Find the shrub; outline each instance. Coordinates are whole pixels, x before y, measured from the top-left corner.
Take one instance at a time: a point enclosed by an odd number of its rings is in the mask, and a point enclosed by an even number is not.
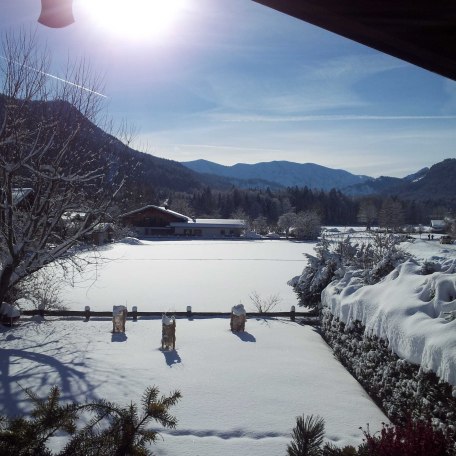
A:
[[[404,425],[389,425],[384,423],[380,432],[372,435],[368,427],[364,432],[364,442],[357,448],[350,446],[339,448],[329,443],[323,445],[324,435],[324,418],[311,416],[303,416],[297,418],[297,424],[293,431],[293,440],[287,448],[287,456],[452,456],[456,455],[453,436],[446,435],[440,430],[433,427],[430,421],[416,420],[409,419]]]
[[[434,429],[432,425],[429,421],[415,421],[409,420],[402,426],[395,426],[384,424],[382,429],[378,435],[372,435],[369,430],[364,431],[365,439],[365,443],[361,449],[367,451],[368,456],[448,456],[453,455],[452,446],[448,438],[444,435],[442,431]]]

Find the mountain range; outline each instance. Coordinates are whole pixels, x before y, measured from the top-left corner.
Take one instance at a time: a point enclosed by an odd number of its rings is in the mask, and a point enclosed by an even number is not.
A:
[[[332,188],[342,189],[364,183],[370,177],[355,175],[341,169],[333,169],[311,163],[302,164],[286,161],[276,161],[253,164],[238,163],[232,166],[225,166],[205,160],[195,160],[197,161],[182,162],[183,165],[192,170],[205,175],[216,175],[226,178],[234,185],[242,187],[250,186],[264,188],[296,187],[305,187],[328,191]]]
[[[244,164],[240,163],[232,166],[225,166],[205,160],[198,160],[187,162],[182,162],[186,167],[203,175],[228,179],[233,185],[242,186],[251,186],[276,188],[297,186],[326,191],[335,188],[348,195],[354,196],[381,195],[396,195],[402,198],[426,201],[456,202],[456,159],[447,159],[428,168],[424,168],[403,178],[383,176],[376,178],[363,175],[355,175],[341,169],[333,169],[310,163],[301,164],[285,161],[276,161],[253,164]]]

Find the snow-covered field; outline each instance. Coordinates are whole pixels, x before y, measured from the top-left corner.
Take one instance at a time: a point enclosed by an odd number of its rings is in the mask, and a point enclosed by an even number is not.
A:
[[[163,432],[164,441],[160,441],[155,450],[158,455],[193,456],[262,456],[283,455],[297,416],[303,414],[318,414],[326,419],[327,438],[338,445],[357,444],[363,439],[359,427],[369,423],[371,431],[377,431],[386,418],[347,371],[335,359],[331,351],[314,329],[284,320],[270,321],[248,319],[245,332],[236,335],[229,332],[229,319],[178,320],[176,352],[165,353],[160,350],[161,320],[140,320],[136,322],[127,321],[125,338],[111,334],[112,325],[108,318],[90,321],[57,319],[43,322],[24,319],[15,329],[0,328],[1,357],[0,402],[10,415],[30,408],[30,403],[24,399],[23,387],[29,387],[44,397],[52,384],[60,385],[65,400],[103,397],[126,404],[139,400],[144,389],[150,385],[157,385],[164,394],[176,389],[182,390],[183,398],[173,411],[180,421],[176,430]]]
[[[87,304],[95,311],[109,311],[115,305],[137,306],[139,311],[185,311],[189,304],[194,311],[216,311],[229,312],[232,306],[242,302],[248,311],[255,311],[249,296],[255,291],[264,299],[276,294],[281,299],[275,311],[289,311],[291,306],[297,304],[296,296],[286,281],[302,272],[306,261],[303,253],[312,253],[315,244],[282,240],[224,240],[214,241],[194,240],[186,241],[173,240],[169,241],[144,241],[139,245],[118,243],[107,246],[100,252],[106,262],[99,268],[86,267],[82,279],[78,277],[76,287],[64,286],[62,296],[65,305],[72,310],[83,310]]]
[[[163,432],[164,441],[159,443],[155,450],[158,455],[229,456],[236,454],[248,456],[284,455],[297,415],[318,414],[326,420],[327,438],[340,446],[360,443],[363,435],[358,426],[368,425],[375,432],[387,419],[337,360],[314,328],[283,320],[248,319],[245,332],[237,335],[230,332],[228,319],[178,319],[176,351],[166,353],[160,351],[161,321],[152,319],[127,320],[125,338],[111,334],[111,319],[50,319],[46,321],[23,318],[17,328],[0,330],[1,356],[0,403],[10,415],[31,409],[22,388],[30,387],[41,396],[48,394],[51,385],[60,385],[64,400],[82,400],[103,397],[119,402],[139,401],[146,386],[157,385],[164,394],[179,388],[184,397],[173,411],[179,420],[177,429]],[[305,265],[304,252],[312,253],[314,244],[283,241],[176,241],[144,242],[139,245],[117,243],[103,250],[102,255],[109,260],[96,273],[97,281],[91,268],[85,268],[85,281],[74,288],[66,286],[63,292],[67,307],[78,310],[89,304],[94,310],[110,310],[114,304],[138,305],[139,310],[171,311],[184,310],[190,304],[194,310],[228,311],[241,300],[248,310],[254,310],[248,296],[255,290],[263,297],[279,295],[282,300],[276,310],[287,310],[297,301],[293,291],[286,283],[292,277],[301,273]],[[57,447],[63,440],[55,439]]]

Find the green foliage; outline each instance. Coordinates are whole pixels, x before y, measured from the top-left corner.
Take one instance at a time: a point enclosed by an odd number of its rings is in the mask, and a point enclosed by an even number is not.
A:
[[[28,396],[32,399],[34,407],[30,418],[21,417],[10,419],[0,417],[0,454],[6,456],[46,456],[54,454],[48,448],[49,438],[62,432],[70,436],[68,442],[58,456],[90,455],[105,456],[114,456],[129,455],[144,456],[151,455],[148,445],[155,442],[158,436],[158,432],[150,429],[151,422],[155,421],[165,428],[175,428],[178,420],[169,413],[169,409],[176,404],[181,397],[181,392],[175,391],[169,396],[160,396],[158,387],[150,387],[144,392],[140,407],[132,403],[127,406],[121,406],[103,399],[89,403],[60,405],[60,392],[57,387],[53,387],[48,397],[44,401],[29,390],[25,390]],[[88,423],[79,429],[81,416],[89,417]]]
[[[323,448],[321,454],[321,456],[362,456],[362,453],[359,453],[357,449],[355,447],[351,446],[347,446],[343,448],[336,447],[336,446],[329,443],[326,443]]]
[[[320,456],[325,432],[324,427],[324,420],[320,417],[311,415],[307,416],[296,417],[296,426],[293,430],[292,435],[293,441],[287,446],[287,452],[288,456]]]
[[[383,423],[383,428],[375,434],[371,434],[369,428],[363,431],[364,436],[363,443],[356,448],[352,446],[339,448],[330,443],[323,444],[325,434],[324,427],[324,419],[320,417],[308,416],[297,417],[297,424],[293,431],[293,440],[287,448],[287,456],[452,456],[456,454],[453,431],[445,434],[441,429],[435,429],[430,421],[416,420],[409,420],[401,425],[390,425]]]
[[[428,421],[415,420],[417,421],[408,420],[403,426],[395,426],[384,424],[382,429],[379,433],[372,435],[369,430],[364,431],[365,439],[365,443],[364,448],[369,456],[450,456],[454,455],[454,442],[450,437],[445,435],[440,429],[434,429],[431,423]]]
[[[35,405],[30,418],[19,417],[9,420],[3,416],[1,420],[0,437],[0,454],[13,456],[32,455],[43,456],[52,454],[46,445],[50,437],[54,435],[57,431],[63,431],[71,435],[76,431],[76,422],[78,418],[78,408],[77,404],[59,405],[60,393],[58,387],[53,387],[45,400],[39,398],[29,389],[24,390]]]

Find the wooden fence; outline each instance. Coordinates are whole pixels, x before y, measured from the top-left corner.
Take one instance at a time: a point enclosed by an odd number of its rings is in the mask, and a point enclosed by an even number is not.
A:
[[[80,317],[86,320],[93,318],[112,318],[114,312],[110,311],[94,311],[87,309],[82,311],[66,310],[45,310],[41,309],[25,310],[21,312],[22,315],[33,316],[38,315],[44,317],[48,316],[57,317]],[[247,312],[247,318],[287,318],[292,321],[298,319],[301,324],[310,324],[315,325],[319,324],[319,320],[318,315],[314,312],[297,312],[292,310],[287,312],[268,312],[264,313],[258,312]],[[177,318],[198,319],[213,318],[229,318],[232,312],[195,312],[188,310],[185,312],[166,312],[171,315]],[[127,317],[134,321],[140,318],[161,319],[165,312],[157,312],[130,310]]]

